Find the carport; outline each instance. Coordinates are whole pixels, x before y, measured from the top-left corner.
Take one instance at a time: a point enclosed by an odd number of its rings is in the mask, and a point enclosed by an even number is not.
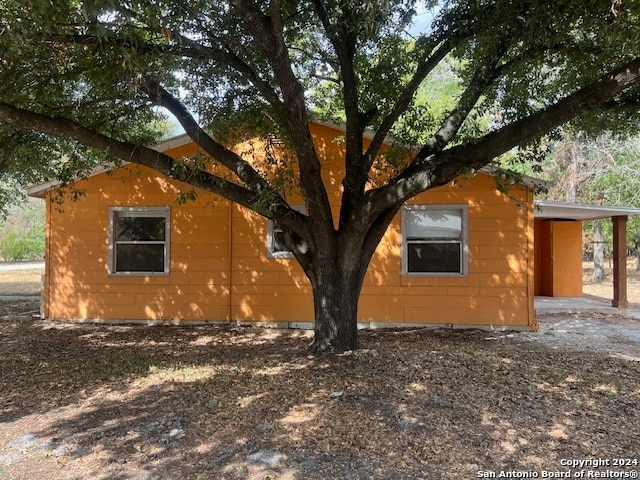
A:
[[[627,220],[630,215],[640,214],[640,209],[636,208],[573,204],[543,201],[535,201],[534,244],[535,265],[534,270],[535,296],[558,298],[582,298],[582,222],[610,218],[613,223],[613,298],[610,305],[617,308],[627,308],[627,274],[626,265],[627,253],[626,236]]]

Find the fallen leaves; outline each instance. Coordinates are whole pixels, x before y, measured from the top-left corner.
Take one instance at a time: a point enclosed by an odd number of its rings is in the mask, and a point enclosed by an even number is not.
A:
[[[640,363],[589,349],[564,351],[512,335],[492,334],[490,343],[483,331],[419,331],[393,335],[362,331],[361,342],[366,348],[344,355],[308,356],[308,338],[295,332],[236,328],[227,326],[159,327],[57,326],[36,322],[0,323],[0,456],[13,453],[7,443],[30,433],[39,439],[72,438],[82,454],[49,458],[29,448],[9,465],[0,465],[11,478],[145,478],[394,478],[454,479],[473,478],[478,470],[556,468],[560,458],[608,457],[640,452],[640,440],[629,432],[640,431]]]

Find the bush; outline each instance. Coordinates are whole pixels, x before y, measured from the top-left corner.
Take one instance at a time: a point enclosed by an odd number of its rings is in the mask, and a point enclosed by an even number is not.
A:
[[[42,201],[31,201],[22,206],[11,209],[6,219],[0,223],[0,259],[7,261],[20,261],[39,260],[43,258],[45,251],[45,229],[44,206]]]
[[[44,235],[29,235],[29,232],[18,231],[5,232],[0,243],[0,257],[8,261],[24,261],[41,259],[44,255],[45,245]]]

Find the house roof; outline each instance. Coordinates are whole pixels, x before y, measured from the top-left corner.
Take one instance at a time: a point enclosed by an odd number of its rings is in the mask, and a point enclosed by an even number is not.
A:
[[[160,152],[163,152],[186,145],[192,141],[188,134],[184,133],[162,141],[152,148]],[[60,180],[52,180],[39,184],[33,185],[27,189],[27,194],[32,197],[43,198],[47,192],[61,185]],[[550,183],[544,180],[528,176],[522,176],[520,179],[521,184],[535,188],[548,188]],[[505,176],[507,172],[503,169],[493,166],[485,166],[477,171],[492,176],[499,177]],[[108,164],[97,167],[82,178],[88,178],[105,172],[114,168],[114,164]],[[345,130],[345,125],[333,124],[313,120],[313,123],[339,130]],[[373,137],[373,133],[367,130],[364,136],[369,139]],[[130,162],[123,162],[118,165],[124,165]]]
[[[640,214],[640,208],[610,206],[590,205],[585,205],[570,203],[553,202],[538,200],[534,202],[535,207],[534,212],[535,218],[554,220],[568,220],[585,221],[608,218],[616,216],[623,216],[636,215]]]
[[[42,183],[31,186],[27,188],[27,193],[29,197],[43,198],[47,192],[56,188],[60,186],[63,183],[59,180],[55,179]],[[88,178],[108,171],[114,168],[114,164],[105,165],[99,166],[90,171],[90,172],[86,175],[81,178]],[[125,164],[129,162],[122,162]]]
[[[152,148],[160,152],[162,152],[188,144],[193,140],[185,133],[167,139],[159,143]],[[27,188],[27,192],[28,196],[39,198],[44,198],[44,196],[47,192],[60,186],[62,182],[58,180],[53,180],[34,185]],[[114,168],[115,164],[107,164],[96,167],[82,178],[89,178],[108,171]],[[118,166],[127,165],[130,162],[121,162]]]

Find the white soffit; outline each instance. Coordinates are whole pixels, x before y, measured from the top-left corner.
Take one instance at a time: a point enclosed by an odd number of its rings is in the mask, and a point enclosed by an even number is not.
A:
[[[162,152],[185,145],[193,141],[191,139],[186,133],[183,133],[165,140],[152,147],[156,151]]]
[[[571,220],[584,221],[609,218],[616,216],[627,216],[640,214],[640,208],[620,207],[612,206],[584,205],[568,203],[541,201],[535,201],[534,213],[535,218],[546,219]]]

